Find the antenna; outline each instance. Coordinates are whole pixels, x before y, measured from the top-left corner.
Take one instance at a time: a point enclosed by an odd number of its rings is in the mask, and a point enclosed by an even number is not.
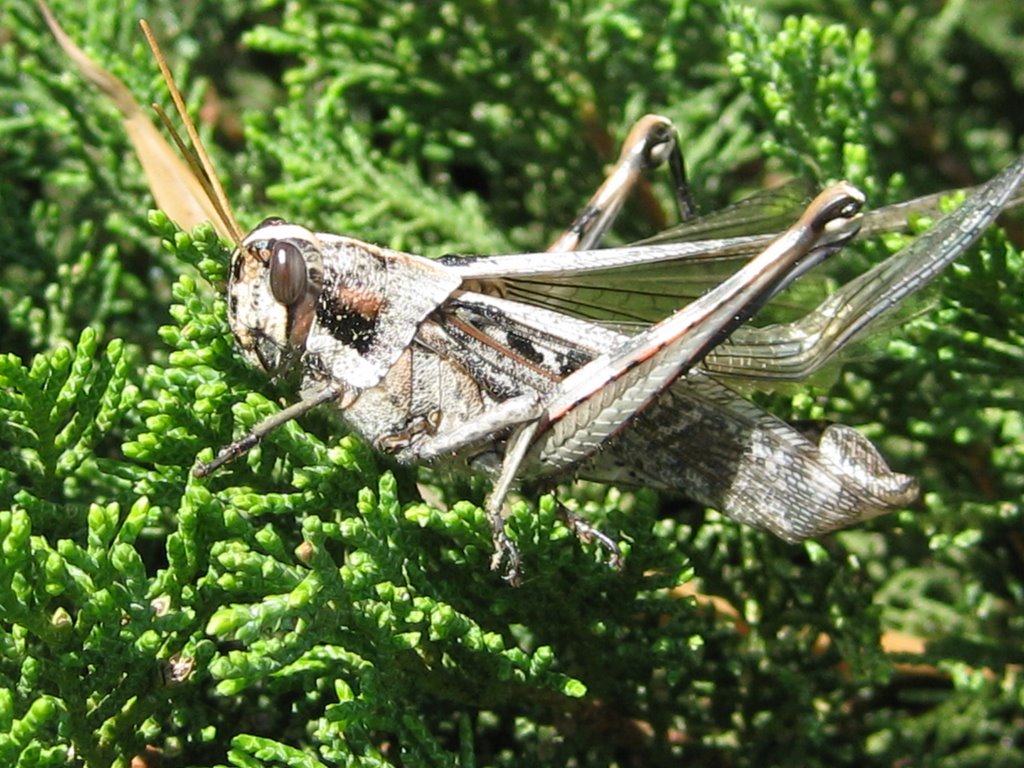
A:
[[[164,110],[154,103],[154,109],[209,199],[223,226],[237,245],[241,245],[244,235],[235,218],[223,188],[218,179],[215,168],[200,138],[194,123],[188,114],[184,100],[150,27],[146,20],[140,20],[140,26],[158,65],[179,117],[182,122],[191,145],[191,149],[183,140]]]

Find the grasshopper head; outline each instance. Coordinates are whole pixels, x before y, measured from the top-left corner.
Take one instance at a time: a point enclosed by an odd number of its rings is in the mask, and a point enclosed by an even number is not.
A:
[[[267,219],[247,235],[232,256],[228,293],[229,320],[233,334],[246,359],[272,376],[284,373],[301,357],[315,313],[315,306],[323,286],[323,261],[320,243],[315,234],[305,228],[276,219]]]

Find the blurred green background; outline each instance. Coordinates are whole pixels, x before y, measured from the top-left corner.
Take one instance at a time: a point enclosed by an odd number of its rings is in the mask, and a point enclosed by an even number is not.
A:
[[[126,766],[133,758],[167,766],[358,765],[907,765],[1024,765],[1022,653],[1024,444],[1024,270],[1019,252],[995,232],[942,277],[927,306],[845,366],[834,380],[758,398],[784,417],[836,419],[863,428],[898,469],[921,478],[923,497],[914,508],[808,545],[791,547],[691,504],[638,491],[579,484],[558,491],[629,547],[621,574],[557,523],[551,498],[516,504],[511,524],[525,556],[525,585],[513,590],[488,570],[489,532],[478,507],[486,486],[389,466],[323,412],[281,429],[247,457],[204,482],[188,476],[198,452],[227,442],[295,393],[249,371],[232,348],[221,294],[228,252],[207,229],[186,236],[157,214],[115,111],[73,72],[29,1],[1,0],[0,34],[0,764]],[[73,39],[145,102],[168,100],[135,22],[149,19],[198,119],[243,227],[271,215],[429,255],[540,249],[566,224],[600,181],[632,121],[648,111],[669,115],[679,126],[697,200],[706,211],[791,176],[855,181],[876,205],[987,179],[1024,149],[1024,10],[1012,3],[562,2],[53,2],[53,10]],[[668,187],[660,180],[626,210],[613,238],[635,240],[673,221]],[[887,252],[880,245],[853,253],[837,267],[847,277]],[[1010,242],[1021,242],[1020,215],[1006,219]],[[431,506],[421,502],[416,482],[431,488]]]

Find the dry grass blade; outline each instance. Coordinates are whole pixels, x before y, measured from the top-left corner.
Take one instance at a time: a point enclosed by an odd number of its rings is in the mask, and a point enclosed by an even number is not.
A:
[[[135,149],[158,207],[182,229],[190,230],[202,222],[211,222],[221,236],[233,242],[238,242],[238,227],[230,216],[224,214],[203,183],[197,178],[175,150],[160,133],[147,114],[120,80],[91,60],[65,33],[43,0],[37,0],[41,13],[58,43],[84,78],[102,91],[123,115],[125,129]]]

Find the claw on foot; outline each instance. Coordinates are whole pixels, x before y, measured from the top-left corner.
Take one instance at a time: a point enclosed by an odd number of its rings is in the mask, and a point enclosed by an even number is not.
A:
[[[491,561],[491,570],[502,572],[502,578],[512,586],[520,586],[520,557],[517,547],[503,530],[493,533],[494,554]]]
[[[623,566],[623,559],[620,553],[617,541],[589,523],[579,514],[558,503],[558,514],[560,518],[579,540],[585,543],[595,542],[607,553],[609,566],[617,570],[621,570]]]

